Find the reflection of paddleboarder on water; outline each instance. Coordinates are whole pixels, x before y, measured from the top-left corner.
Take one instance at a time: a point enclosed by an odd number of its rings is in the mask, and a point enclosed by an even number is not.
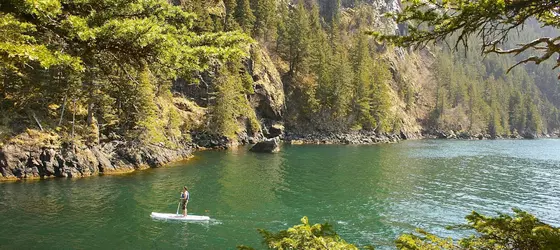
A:
[[[184,185],[183,190],[181,193],[181,204],[183,212],[183,216],[187,216],[187,208],[188,202],[190,198],[190,194],[186,186],[185,187]]]

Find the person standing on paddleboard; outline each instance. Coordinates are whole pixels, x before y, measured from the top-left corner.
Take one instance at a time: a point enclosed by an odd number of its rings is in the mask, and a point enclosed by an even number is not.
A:
[[[186,186],[185,187],[184,185],[183,190],[181,193],[181,199],[180,197],[182,204],[183,216],[187,216],[187,205],[190,198],[190,194]]]

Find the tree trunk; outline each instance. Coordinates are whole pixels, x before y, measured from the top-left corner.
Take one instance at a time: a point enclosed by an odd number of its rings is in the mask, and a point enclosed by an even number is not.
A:
[[[73,107],[72,124],[72,138],[74,138],[75,126],[75,120],[76,104],[76,100],[74,97],[73,102]]]
[[[93,113],[94,105],[93,101],[90,100],[88,103],[88,110],[87,121],[87,125],[93,125],[94,119]]]
[[[34,112],[32,112],[32,116],[37,124],[41,131],[43,131],[43,128],[36,116]]]
[[[65,96],[63,102],[61,115],[58,123],[58,126],[61,126],[65,110],[65,107],[67,96]]]

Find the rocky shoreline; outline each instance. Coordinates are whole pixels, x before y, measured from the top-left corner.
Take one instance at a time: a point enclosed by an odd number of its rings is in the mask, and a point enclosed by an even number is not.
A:
[[[190,158],[195,151],[206,149],[221,149],[228,148],[235,145],[225,138],[202,135],[194,135],[195,142],[184,143],[178,148],[169,148],[162,145],[148,145],[131,142],[119,141],[112,141],[93,146],[73,146],[57,143],[61,139],[52,133],[49,137],[28,132],[21,135],[15,140],[4,145],[0,146],[0,181],[35,179],[43,179],[55,177],[72,178],[77,178],[100,175],[126,173],[149,168],[157,168],[173,162]],[[376,133],[372,131],[362,131],[343,133],[319,133],[299,134],[287,132],[275,137],[286,143],[294,145],[303,144],[365,144],[396,143],[403,140],[418,139],[447,139],[470,140],[501,139],[530,139],[551,137],[558,138],[558,134],[535,136],[531,135],[502,137],[493,137],[489,135],[479,134],[473,135],[465,132],[443,131],[432,130],[412,133],[402,132],[400,134]],[[241,144],[253,143],[245,141]]]
[[[526,132],[521,134],[515,133],[508,135],[494,135],[479,133],[474,133],[462,131],[457,131],[449,130],[449,131],[430,129],[432,130],[428,130],[422,131],[422,138],[429,139],[448,139],[471,140],[485,140],[508,139],[527,139],[550,138],[556,138],[560,137],[560,134],[557,133],[539,134],[531,132]]]
[[[439,130],[424,130],[420,132],[402,132],[398,134],[384,133],[378,133],[371,131],[360,131],[344,133],[319,133],[297,134],[287,133],[281,138],[284,142],[292,145],[307,144],[367,144],[394,143],[404,140],[423,139],[444,139],[467,140],[488,140],[511,139],[527,139],[550,138],[560,138],[560,133],[555,133],[543,134],[529,133],[506,135],[499,135],[493,136],[489,134],[462,132],[456,132],[452,130],[447,131]]]
[[[402,140],[413,139],[419,139],[423,136],[419,133],[408,133],[402,132],[399,134],[381,133],[377,133],[373,131],[355,131],[357,132],[337,133],[319,133],[297,134],[288,133],[282,137],[283,141],[293,145],[304,144],[369,144],[392,143],[398,142]]]
[[[19,138],[0,147],[0,181],[5,180],[42,179],[56,177],[77,178],[97,175],[125,173],[137,170],[162,166],[171,162],[190,158],[197,147],[192,144],[186,144],[174,149],[159,145],[141,145],[133,142],[115,141],[106,142],[92,147],[60,144],[56,134],[46,138],[42,135],[30,133],[25,133]]]

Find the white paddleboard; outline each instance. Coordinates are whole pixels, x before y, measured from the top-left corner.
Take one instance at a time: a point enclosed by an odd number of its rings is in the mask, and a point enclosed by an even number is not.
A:
[[[192,215],[183,216],[182,214],[177,215],[177,214],[166,213],[162,213],[152,212],[151,217],[155,219],[169,220],[190,221],[206,221],[210,220],[210,217],[206,216]]]

